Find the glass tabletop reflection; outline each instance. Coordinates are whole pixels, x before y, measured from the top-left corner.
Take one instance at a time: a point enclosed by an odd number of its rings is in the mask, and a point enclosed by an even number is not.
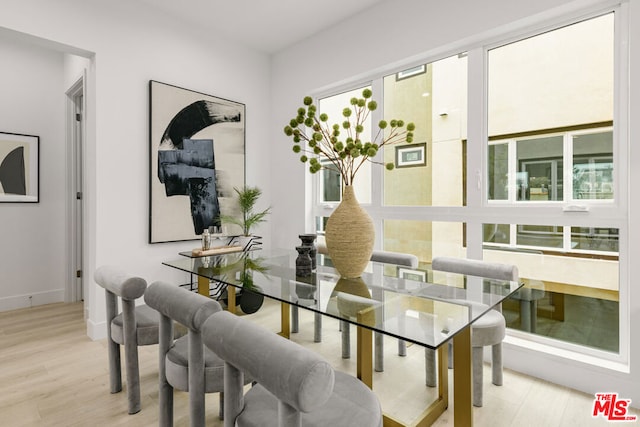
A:
[[[371,262],[361,277],[353,279],[342,278],[332,265],[329,256],[317,254],[316,269],[310,276],[303,277],[296,274],[295,264],[297,252],[287,250],[256,250],[195,258],[188,253],[182,253],[183,257],[162,264],[223,284],[254,292],[269,298],[351,323],[430,348],[437,348],[521,287],[520,283],[424,269],[411,269],[401,266],[376,262]]]

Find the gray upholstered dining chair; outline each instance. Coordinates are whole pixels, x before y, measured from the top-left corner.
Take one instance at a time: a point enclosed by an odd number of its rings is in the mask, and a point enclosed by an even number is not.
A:
[[[505,336],[506,324],[505,319],[501,312],[496,309],[492,309],[471,325],[473,386],[473,405],[479,407],[483,405],[483,350],[485,346],[492,346],[492,383],[500,386],[503,382],[502,349],[502,342]],[[488,262],[476,260],[446,257],[435,257],[432,261],[432,270],[470,275],[494,279],[515,281],[519,279],[518,268],[514,265]],[[428,386],[436,386],[436,358],[434,350],[425,349],[426,381]],[[451,369],[453,345],[449,340],[448,365]],[[471,302],[471,309],[485,309],[481,303]]]
[[[371,261],[404,266],[413,269],[417,268],[419,263],[418,257],[412,254],[395,252],[378,250],[374,250],[371,256]],[[383,356],[384,350],[384,338],[383,334],[376,332],[374,335],[374,368],[376,372],[384,372],[384,360]],[[349,324],[346,320],[341,320],[340,328],[342,335],[342,358],[350,358],[350,331]],[[402,356],[406,355],[406,343],[402,340],[398,340],[398,353]]]
[[[225,409],[225,427],[237,426],[286,427],[312,426],[371,427],[382,426],[382,414],[380,404],[374,393],[363,383],[353,376],[334,370],[330,364],[318,354],[259,326],[246,319],[232,315],[227,312],[218,312],[211,316],[203,325],[203,337],[205,344],[225,360],[224,376],[225,388],[224,403]],[[243,389],[243,372],[249,373],[258,383],[245,394]]]
[[[136,300],[144,295],[148,283],[142,278],[130,275],[116,267],[107,265],[97,268],[94,274],[94,279],[97,284],[105,289],[106,301],[106,315],[110,384],[110,393],[116,393],[122,391],[122,383],[120,345],[124,345],[125,368],[127,384],[128,410],[129,414],[135,414],[141,410],[138,346],[158,344],[159,317],[154,310],[145,305],[136,305]],[[118,314],[118,299],[122,299],[122,312]]]
[[[223,395],[224,385],[223,381],[224,363],[215,353],[204,347],[201,331],[203,323],[213,314],[222,310],[218,302],[204,296],[164,282],[153,282],[146,291],[144,298],[146,303],[160,314],[159,351],[159,406],[160,410],[159,425],[164,426],[173,426],[173,388],[189,392],[189,413],[191,426],[205,426],[205,393],[220,392],[220,419],[223,415]],[[173,320],[187,327],[188,334],[174,341],[172,337]],[[247,382],[252,379],[247,376]]]

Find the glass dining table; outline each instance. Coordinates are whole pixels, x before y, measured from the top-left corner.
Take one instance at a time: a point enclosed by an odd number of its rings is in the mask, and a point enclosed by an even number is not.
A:
[[[342,278],[332,266],[330,258],[322,254],[317,255],[316,268],[309,277],[296,275],[297,252],[292,250],[260,250],[196,257],[189,252],[181,253],[182,257],[162,263],[197,277],[198,292],[210,296],[210,285],[226,287],[228,311],[235,312],[237,296],[248,292],[281,302],[281,335],[289,338],[291,330],[291,306],[296,307],[354,324],[357,328],[357,377],[371,388],[373,385],[373,333],[376,332],[437,351],[438,398],[417,418],[416,426],[430,425],[448,408],[448,376],[446,358],[446,344],[450,339],[454,342],[453,368],[454,426],[473,426],[472,397],[471,324],[520,288],[522,283],[423,269],[412,269],[392,264],[371,262],[361,277],[354,279]],[[384,426],[401,426],[407,425],[385,414]]]

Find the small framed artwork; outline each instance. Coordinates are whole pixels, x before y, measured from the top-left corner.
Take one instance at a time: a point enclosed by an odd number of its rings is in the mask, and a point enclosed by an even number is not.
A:
[[[39,203],[39,136],[0,132],[0,202],[21,203]]]
[[[409,167],[424,166],[427,164],[426,153],[426,143],[417,143],[419,144],[401,145],[397,145],[395,148],[395,166],[398,168]]]
[[[422,74],[426,72],[426,66],[427,65],[423,64],[418,66],[407,69],[396,73],[396,81],[398,81]]]
[[[398,267],[398,277],[404,279],[422,282],[427,282],[427,272],[425,271],[411,269],[402,267]]]

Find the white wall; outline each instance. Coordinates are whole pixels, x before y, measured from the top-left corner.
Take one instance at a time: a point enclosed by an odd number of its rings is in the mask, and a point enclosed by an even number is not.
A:
[[[64,233],[66,184],[65,179],[65,143],[63,81],[63,54],[16,40],[0,38],[0,57],[3,61],[0,70],[0,131],[40,136],[40,203],[2,203],[0,207],[0,311],[63,301],[66,277],[65,260],[65,237]]]
[[[49,41],[55,42],[53,48],[74,53],[93,54],[89,71],[88,90],[86,169],[85,187],[87,251],[85,270],[90,281],[96,266],[104,264],[120,265],[150,282],[161,279],[179,283],[188,280],[186,276],[161,265],[161,261],[177,257],[177,251],[193,249],[194,242],[148,245],[148,165],[149,159],[148,122],[148,81],[152,79],[244,103],[246,107],[247,182],[252,185],[258,184],[264,189],[262,203],[267,205],[271,196],[269,169],[254,167],[269,157],[265,134],[269,117],[269,57],[215,36],[215,19],[210,29],[194,30],[166,16],[157,15],[127,2],[114,2],[71,0],[63,2],[51,2],[44,0],[3,1],[0,27],[40,38],[46,47]],[[89,303],[88,334],[94,338],[104,337],[104,292],[92,283],[88,297]],[[12,259],[16,272],[35,268],[34,276],[39,280],[51,275],[47,269],[39,269],[28,251],[4,246],[4,241],[1,246],[18,253]],[[59,84],[55,90],[60,94],[59,138],[63,138],[64,117],[62,103],[64,91]],[[58,234],[48,247],[45,256],[53,256],[64,236]],[[59,282],[64,276],[64,258],[55,261]],[[64,158],[59,158],[57,173],[63,174]],[[269,243],[269,228],[258,230]],[[64,199],[61,194],[55,202],[64,205]],[[21,215],[25,207],[16,207],[15,212]],[[27,92],[30,86],[15,88]],[[33,228],[32,222],[20,228]]]
[[[272,201],[277,210],[271,225],[275,229],[302,229],[305,225],[305,208],[304,189],[307,171],[292,153],[288,139],[282,134],[282,128],[294,115],[304,95],[339,83],[355,82],[359,76],[366,77],[372,70],[383,69],[394,63],[405,64],[414,56],[443,51],[443,46],[449,46],[447,53],[457,53],[454,46],[478,39],[480,34],[495,34],[496,29],[508,30],[577,8],[610,3],[605,0],[570,1],[566,0],[544,0],[533,2],[527,0],[487,1],[426,2],[419,0],[403,0],[382,3],[357,16],[285,50],[274,56],[272,70],[273,112],[273,156],[283,165],[272,173],[273,188],[287,188],[286,192],[274,194]],[[630,374],[624,373],[627,367],[619,366],[600,367],[595,360],[572,360],[573,355],[548,354],[544,349],[525,348],[509,343],[505,344],[505,366],[554,382],[591,393],[605,390],[616,391],[626,398],[632,399],[634,407],[640,404],[640,335],[631,333]],[[634,81],[639,74],[632,71],[640,66],[640,4],[632,1],[630,5],[631,31],[631,118],[640,107],[640,91]],[[628,301],[622,300],[622,306],[629,302],[630,324],[637,325],[640,321],[640,289],[632,283]],[[640,153],[631,143],[630,168],[630,182],[636,182],[640,173]],[[631,260],[640,250],[640,232],[638,225],[632,224],[629,242]],[[274,233],[273,240],[275,246],[291,246],[296,242],[292,233]],[[640,195],[634,186],[630,198],[630,219],[640,208]],[[640,276],[640,264],[634,263],[628,272],[621,271],[621,280]],[[354,39],[354,29],[361,29],[366,35],[366,42]],[[631,140],[640,129],[640,123],[631,121]]]

